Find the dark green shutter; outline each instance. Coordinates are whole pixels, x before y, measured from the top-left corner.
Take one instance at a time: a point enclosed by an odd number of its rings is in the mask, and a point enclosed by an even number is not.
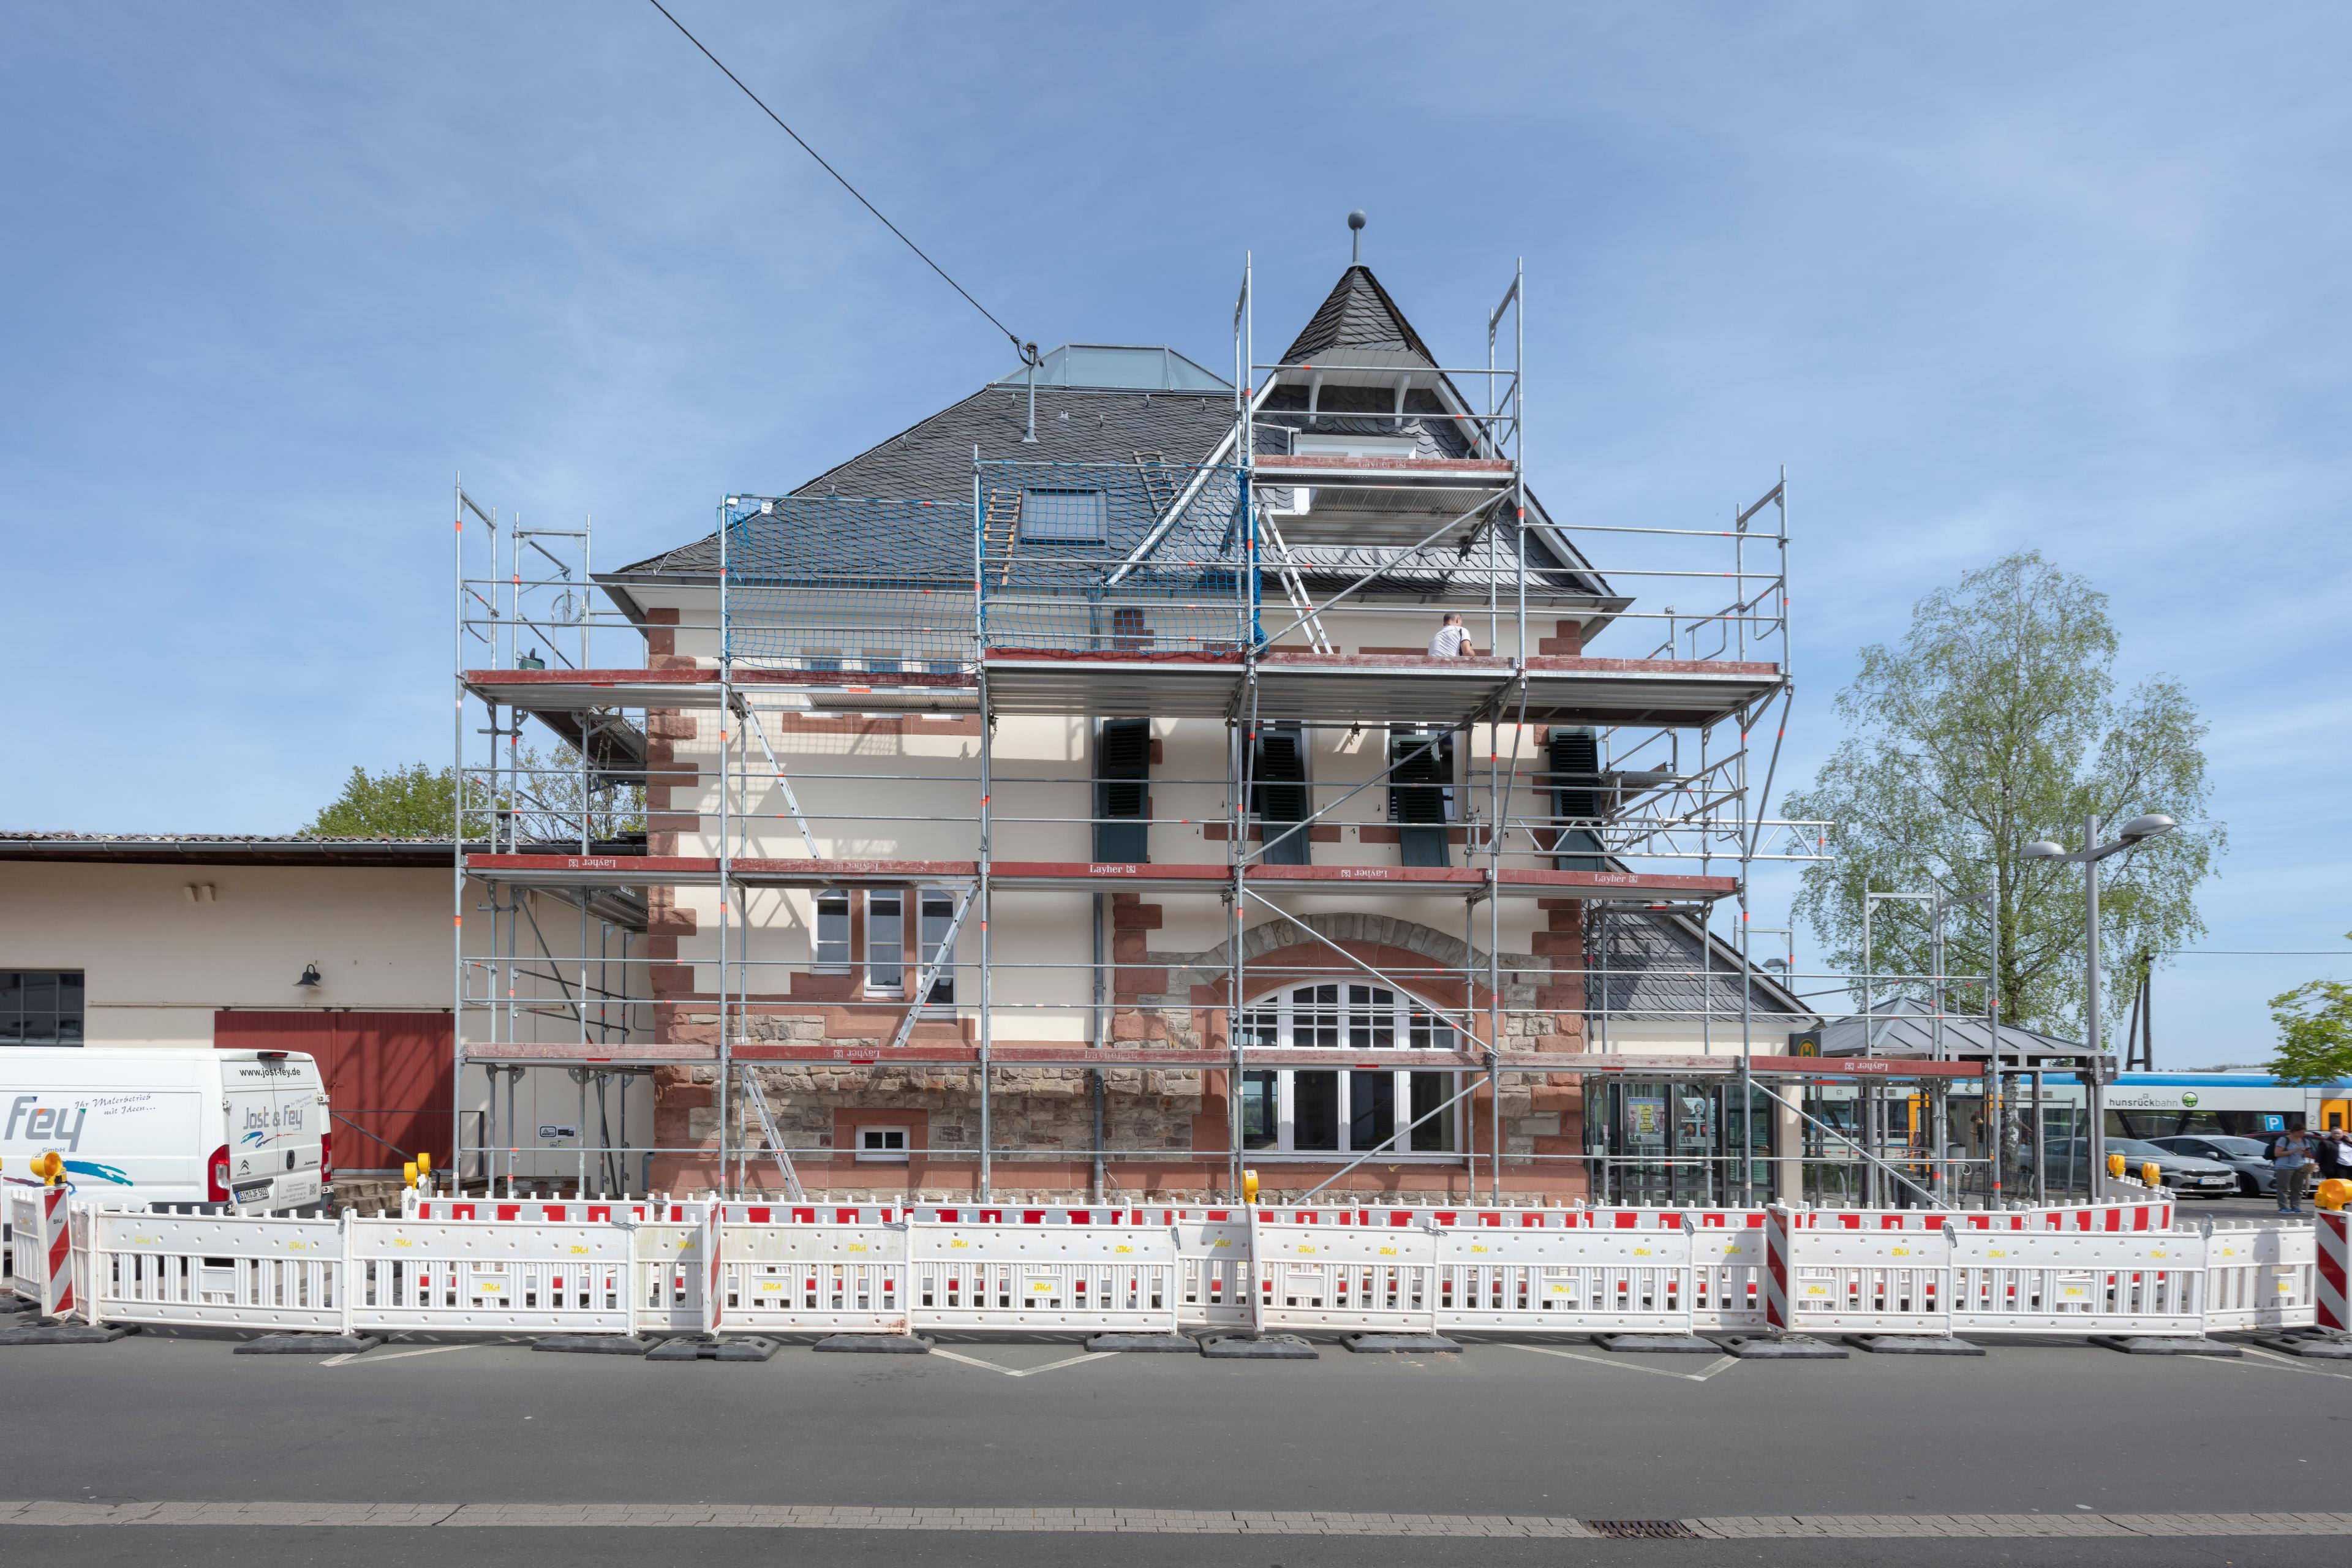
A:
[[[1597,731],[1589,727],[1563,727],[1551,730],[1549,743],[1554,816],[1559,818],[1598,819],[1603,811]],[[1591,828],[1580,826],[1562,828],[1556,844],[1556,869],[1567,871],[1599,871],[1606,869],[1599,837]]]
[[[1094,859],[1098,862],[1139,863],[1148,861],[1150,801],[1148,786],[1150,739],[1149,720],[1108,720],[1099,726],[1097,754],[1096,816],[1113,820],[1097,821],[1094,827]]]
[[[1262,824],[1266,842],[1262,862],[1274,865],[1309,865],[1309,831],[1302,826],[1285,832],[1282,825],[1303,823],[1311,813],[1311,793],[1307,784],[1302,731],[1269,728],[1259,731],[1253,765],[1253,809]]]
[[[1391,762],[1391,816],[1400,826],[1401,862],[1406,867],[1444,867],[1450,865],[1445,791],[1452,782],[1451,734],[1406,732],[1391,734],[1390,753]]]

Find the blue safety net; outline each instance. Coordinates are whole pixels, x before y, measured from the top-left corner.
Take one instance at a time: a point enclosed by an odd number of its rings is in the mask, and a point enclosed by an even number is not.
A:
[[[1160,657],[1236,653],[1252,637],[1254,582],[1237,468],[1148,461],[1132,464],[983,463],[974,505],[825,497],[737,498],[726,510],[727,647],[737,662],[822,670],[947,673],[967,668],[979,649]]]

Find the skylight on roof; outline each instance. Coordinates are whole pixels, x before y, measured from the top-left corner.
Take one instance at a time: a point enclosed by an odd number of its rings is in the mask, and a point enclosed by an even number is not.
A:
[[[1064,344],[1043,354],[1035,383],[1041,386],[1123,390],[1207,392],[1231,391],[1231,384],[1166,346],[1129,345]],[[995,384],[1001,385],[1027,385],[1026,369],[1017,368]]]

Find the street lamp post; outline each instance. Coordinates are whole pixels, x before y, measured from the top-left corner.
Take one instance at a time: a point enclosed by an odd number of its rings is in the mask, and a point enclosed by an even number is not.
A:
[[[2100,818],[2095,814],[2086,816],[2084,848],[2070,853],[2055,841],[2039,840],[2023,847],[2024,858],[2083,864],[2086,878],[2085,1050],[2091,1068],[2085,1075],[2089,1115],[2088,1149],[2093,1197],[2098,1197],[2105,1173],[2104,1108],[2105,1067],[2101,1029],[2101,978],[2098,862],[2112,855],[2129,851],[2146,840],[2176,829],[2177,820],[2163,814],[2144,814],[2124,823],[2116,839],[2103,845],[2098,842]]]

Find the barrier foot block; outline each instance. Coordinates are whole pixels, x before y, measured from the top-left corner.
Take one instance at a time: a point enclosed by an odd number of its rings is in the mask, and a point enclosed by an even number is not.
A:
[[[383,1342],[380,1335],[315,1332],[276,1332],[235,1345],[233,1354],[331,1354],[357,1353],[376,1348]]]
[[[85,1324],[43,1320],[31,1324],[0,1330],[0,1346],[16,1345],[89,1344],[110,1342],[134,1331],[131,1326],[110,1325],[94,1328]]]
[[[1847,1343],[1871,1353],[1892,1354],[1982,1357],[1986,1352],[1982,1347],[1958,1338],[1949,1336],[1883,1334],[1847,1335]]]
[[[1456,1342],[1435,1333],[1368,1333],[1349,1334],[1343,1342],[1349,1352],[1360,1353],[1433,1353],[1459,1352],[1462,1347]]]
[[[649,1339],[620,1334],[564,1334],[541,1337],[531,1342],[532,1351],[540,1352],[641,1356],[646,1354],[657,1342]]]
[[[778,1341],[756,1336],[735,1339],[721,1339],[695,1335],[667,1339],[647,1351],[644,1358],[650,1362],[692,1361],[763,1362],[771,1358],[778,1348]]]
[[[1843,1347],[1801,1335],[1777,1337],[1755,1337],[1727,1334],[1716,1342],[1725,1354],[1746,1359],[1847,1359],[1850,1352]]]
[[[812,1348],[815,1351],[855,1353],[906,1354],[926,1354],[933,1348],[933,1341],[921,1335],[877,1333],[839,1333],[817,1342]]]
[[[1089,1337],[1085,1342],[1085,1349],[1090,1352],[1178,1352],[1191,1354],[1198,1353],[1200,1346],[1192,1338],[1180,1333],[1155,1334],[1146,1333],[1100,1333]]]
[[[2242,1356],[2242,1348],[2198,1336],[2117,1335],[2091,1335],[2089,1342],[2130,1354],[2157,1355],[2186,1355],[2235,1358]]]
[[[1226,1333],[1208,1336],[1201,1342],[1201,1353],[1207,1359],[1264,1359],[1303,1360],[1318,1359],[1318,1353],[1309,1342],[1296,1335],[1277,1333],[1256,1336],[1244,1333]]]
[[[2251,1342],[2263,1348],[2303,1358],[2331,1360],[2352,1360],[2352,1340],[2317,1331],[2267,1333],[2253,1336]]]
[[[1616,1352],[1651,1353],[1700,1353],[1711,1355],[1721,1353],[1721,1349],[1715,1342],[1694,1335],[1629,1333],[1604,1333],[1594,1338],[1601,1348]]]

